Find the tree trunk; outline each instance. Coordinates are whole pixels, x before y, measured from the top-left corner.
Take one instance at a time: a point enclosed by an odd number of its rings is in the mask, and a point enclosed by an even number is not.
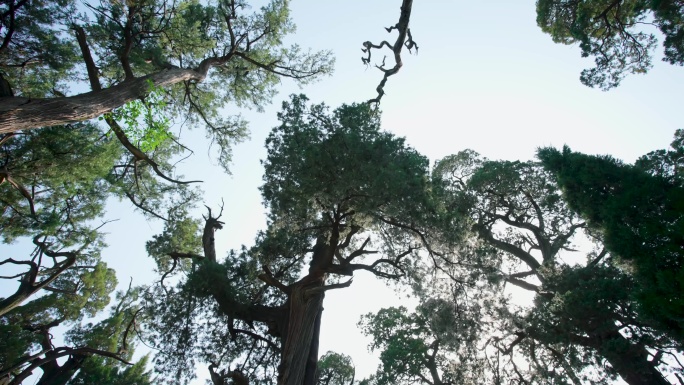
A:
[[[618,331],[614,330],[597,337],[600,341],[597,349],[602,356],[608,361],[613,368],[622,378],[626,382],[630,385],[671,385],[648,359],[648,352],[643,346],[633,344]]]
[[[50,362],[50,365],[41,366],[44,372],[40,379],[36,385],[64,385],[73,377],[76,372],[82,365],[86,357],[81,355],[76,355],[69,358],[65,363],[60,366],[58,366],[56,361]]]
[[[187,80],[194,80],[201,81],[205,76],[202,72],[189,69],[169,69],[129,81],[125,81],[112,87],[68,97],[42,99],[42,98],[33,99],[24,97],[0,97],[0,135],[27,129],[57,125],[86,120],[99,116],[121,106],[130,101],[146,96],[150,90],[150,81],[154,86],[161,87],[171,85]]]
[[[281,362],[279,368],[278,385],[314,385],[318,354],[318,341],[320,329],[320,317],[324,295],[323,291],[311,290],[323,287],[322,279],[313,284],[297,285],[293,286],[288,300],[289,304],[289,313],[287,319],[286,331],[283,337],[282,343]],[[311,357],[315,357],[312,361]]]

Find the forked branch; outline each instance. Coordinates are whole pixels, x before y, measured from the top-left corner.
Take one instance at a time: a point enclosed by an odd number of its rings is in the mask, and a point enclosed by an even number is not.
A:
[[[413,0],[403,0],[399,20],[394,26],[385,28],[388,33],[396,29],[399,34],[394,44],[390,45],[387,41],[383,41],[379,44],[375,44],[369,41],[364,42],[362,50],[367,55],[361,58],[364,64],[370,65],[372,49],[380,49],[386,47],[392,50],[394,56],[395,64],[392,68],[385,68],[385,58],[381,65],[374,66],[383,72],[383,77],[379,84],[376,88],[377,94],[375,98],[368,100],[368,104],[377,106],[385,93],[384,87],[389,77],[397,73],[403,65],[401,53],[404,46],[410,51],[415,48],[418,52],[418,46],[413,39],[409,28],[409,24],[411,13]]]

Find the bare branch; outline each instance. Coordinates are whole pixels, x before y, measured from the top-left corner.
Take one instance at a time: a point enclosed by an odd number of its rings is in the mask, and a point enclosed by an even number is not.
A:
[[[384,41],[377,45],[367,41],[363,43],[364,48],[361,50],[368,55],[362,58],[364,64],[369,65],[371,60],[371,53],[372,49],[380,49],[384,47],[391,49],[394,55],[395,66],[386,70],[384,60],[381,66],[375,66],[384,73],[383,78],[376,88],[377,96],[366,103],[377,106],[385,93],[384,87],[389,77],[397,73],[403,65],[401,53],[404,46],[410,51],[414,48],[418,51],[418,46],[413,39],[409,28],[409,24],[412,8],[413,0],[403,0],[402,2],[400,15],[398,23],[386,29],[388,33],[395,29],[397,30],[399,34],[393,46],[386,41]]]

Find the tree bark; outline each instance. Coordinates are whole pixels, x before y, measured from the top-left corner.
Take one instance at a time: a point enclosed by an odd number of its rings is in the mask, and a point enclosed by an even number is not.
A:
[[[641,345],[633,344],[618,331],[614,330],[600,336],[600,345],[596,348],[599,352],[610,364],[622,378],[626,382],[630,385],[671,385],[648,359],[648,351]]]
[[[46,98],[6,97],[0,98],[0,134],[5,134],[27,129],[57,125],[86,120],[99,116],[136,99],[146,96],[150,89],[150,81],[154,86],[162,87],[188,80],[202,81],[206,75],[206,71],[175,68],[162,71],[146,76],[123,82],[108,88],[68,97],[56,98]]]
[[[289,304],[289,311],[287,322],[286,331],[282,339],[281,362],[279,368],[278,385],[315,385],[315,375],[307,375],[307,373],[315,373],[318,359],[318,341],[320,329],[320,317],[324,295],[322,291],[312,293],[311,289],[323,287],[323,281],[321,280],[313,284],[299,284],[293,287],[288,300]],[[311,355],[315,355],[315,360],[311,360]]]

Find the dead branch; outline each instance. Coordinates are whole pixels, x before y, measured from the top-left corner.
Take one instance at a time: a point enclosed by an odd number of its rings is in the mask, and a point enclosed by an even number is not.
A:
[[[372,49],[381,49],[385,47],[389,48],[393,52],[395,63],[394,67],[390,68],[385,68],[385,58],[381,65],[374,66],[383,72],[383,78],[376,88],[377,94],[375,98],[368,100],[368,104],[377,106],[385,93],[384,87],[389,77],[397,73],[403,65],[401,53],[404,46],[411,52],[414,47],[418,52],[418,46],[413,39],[409,28],[409,24],[411,13],[413,0],[403,0],[399,19],[398,23],[391,27],[385,28],[388,33],[395,29],[397,30],[399,34],[393,46],[386,41],[383,41],[379,44],[374,44],[369,41],[364,42],[362,51],[368,55],[362,58],[363,64],[370,65]]]

